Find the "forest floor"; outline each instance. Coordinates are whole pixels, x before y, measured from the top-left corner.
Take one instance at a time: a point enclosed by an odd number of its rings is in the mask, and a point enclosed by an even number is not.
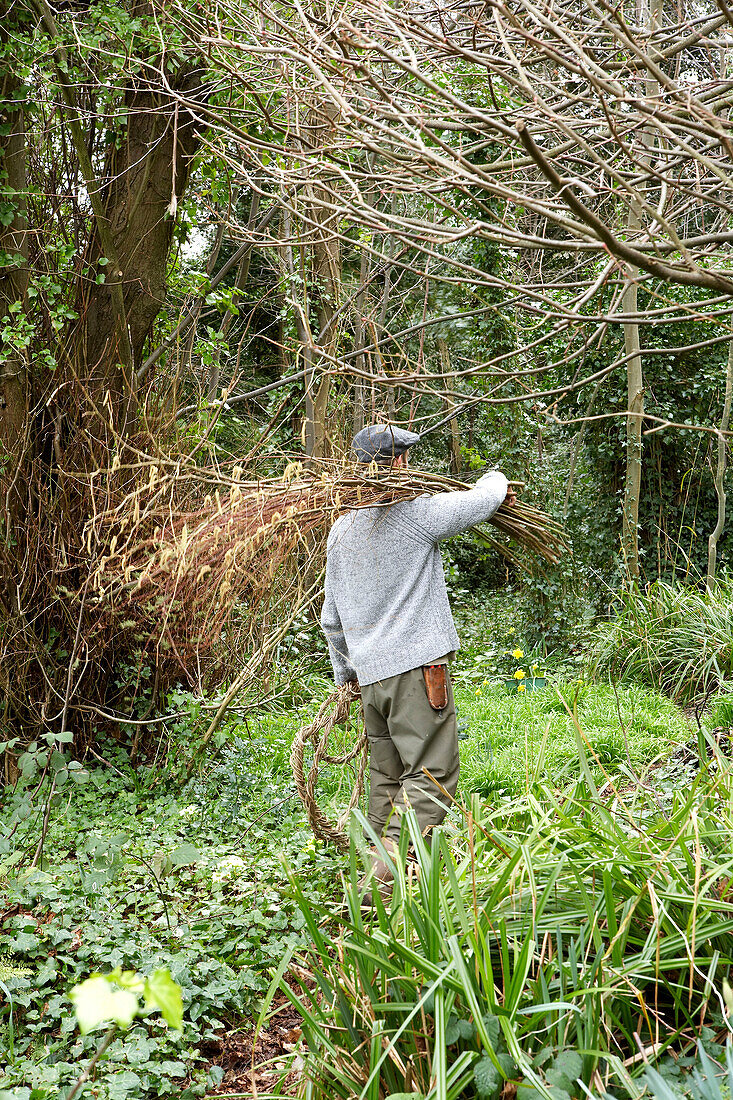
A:
[[[341,912],[343,858],[314,840],[293,787],[288,755],[295,730],[320,700],[310,707],[261,714],[240,728],[202,775],[183,785],[160,767],[131,769],[125,750],[112,742],[98,750],[107,763],[91,771],[88,784],[73,787],[55,804],[40,866],[15,874],[13,852],[26,852],[38,836],[37,818],[21,822],[0,862],[0,973],[13,1006],[0,1019],[0,1100],[50,1100],[64,1094],[96,1047],[100,1035],[80,1036],[68,999],[69,988],[94,972],[120,967],[145,973],[166,966],[184,991],[184,1026],[177,1034],[153,1016],[118,1035],[81,1095],[107,1100],[139,1100],[170,1095],[186,1100],[207,1095],[251,1095],[253,1064],[258,1089],[269,1089],[281,1073],[298,1073],[299,1015],[281,1000],[252,1047],[257,1008],[285,949],[308,944],[303,913],[288,881],[293,875],[305,899],[327,919]],[[462,795],[495,801],[517,796],[539,779],[561,787],[578,778],[578,729],[590,748],[597,784],[613,773],[615,783],[646,782],[652,767],[659,790],[686,783],[684,745],[693,735],[684,715],[662,695],[633,686],[614,688],[560,678],[539,691],[512,697],[474,666],[457,676],[456,699],[462,730]],[[352,780],[334,770],[324,775],[323,804],[338,803]],[[12,815],[13,797],[6,797],[6,813]]]

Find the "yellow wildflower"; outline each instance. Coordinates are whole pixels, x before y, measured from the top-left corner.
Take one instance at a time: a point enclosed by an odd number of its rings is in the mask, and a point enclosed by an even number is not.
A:
[[[536,673],[536,672],[538,668],[539,667],[537,663],[533,663],[531,667],[532,671]]]
[[[524,683],[518,683],[517,688],[517,692],[524,692],[526,691],[526,687]]]
[[[514,673],[514,678],[521,681],[525,678],[525,672],[521,669],[517,669]]]
[[[507,632],[508,635],[512,635],[516,632],[514,627],[510,627]]]
[[[512,652],[512,656],[517,660],[521,660],[524,655],[523,651],[519,648],[515,648]]]
[[[480,688],[478,688],[479,689],[476,689],[475,694],[478,698],[479,697],[482,695],[482,692]]]

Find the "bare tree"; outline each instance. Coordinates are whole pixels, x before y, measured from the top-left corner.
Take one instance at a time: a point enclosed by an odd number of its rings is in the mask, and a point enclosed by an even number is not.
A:
[[[247,16],[237,0],[217,0],[215,21],[203,23],[179,9],[180,19],[204,40],[216,64],[229,73],[262,74],[262,82],[308,104],[313,86],[329,107],[330,131],[292,143],[285,117],[278,122],[282,141],[274,185],[294,195],[318,180],[317,203],[305,218],[312,231],[325,220],[344,240],[353,225],[393,239],[397,264],[415,271],[426,258],[436,265],[432,278],[455,287],[465,283],[520,296],[535,323],[512,353],[444,374],[439,356],[430,371],[402,369],[404,386],[464,399],[474,377],[488,382],[480,399],[493,403],[517,400],[515,386],[552,407],[564,387],[541,382],[560,365],[574,388],[598,377],[582,378],[576,369],[586,349],[612,324],[625,328],[626,354],[608,370],[625,366],[628,374],[627,459],[623,542],[629,575],[638,577],[638,505],[645,412],[642,366],[644,326],[689,317],[725,318],[731,311],[730,217],[733,205],[730,120],[731,82],[721,75],[720,58],[731,46],[728,9],[637,7],[633,20],[605,0],[580,5],[574,0],[465,3],[460,0],[419,4],[382,2],[284,5],[260,2],[257,20]],[[501,276],[477,269],[462,242],[486,241],[508,250]],[[268,172],[268,144],[239,134],[243,149]],[[568,334],[568,351],[561,363],[541,350],[560,333]],[[686,303],[664,298],[665,283],[689,287]],[[267,103],[270,123],[278,124],[275,94]],[[655,301],[653,308],[638,309],[641,289]],[[322,357],[336,370],[332,349],[321,349]],[[340,365],[363,363],[360,358],[344,356]]]

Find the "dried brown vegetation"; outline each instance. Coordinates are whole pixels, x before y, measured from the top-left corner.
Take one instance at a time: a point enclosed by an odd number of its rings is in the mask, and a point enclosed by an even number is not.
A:
[[[350,509],[389,505],[416,495],[466,489],[465,483],[416,470],[380,472],[374,467],[365,472],[343,462],[320,462],[317,469],[305,469],[298,460],[288,462],[282,477],[245,481],[243,468],[235,465],[227,479],[214,469],[191,471],[190,477],[211,488],[198,509],[174,508],[173,499],[183,477],[151,466],[148,485],[135,490],[89,524],[86,543],[98,545],[99,562],[90,585],[99,606],[113,608],[146,634],[148,648],[178,665],[178,675],[191,679],[206,669],[205,684],[233,669],[233,659],[259,647],[266,662],[264,638],[272,623],[284,630],[313,592],[320,593],[320,574],[328,531],[337,516]],[[507,538],[548,561],[556,561],[565,546],[561,527],[532,506],[518,502],[513,508],[501,507],[490,522],[497,533],[480,530],[483,539],[516,561]]]

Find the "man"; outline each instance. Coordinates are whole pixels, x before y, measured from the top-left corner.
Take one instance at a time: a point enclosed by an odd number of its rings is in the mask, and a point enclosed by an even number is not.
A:
[[[400,835],[400,810],[410,805],[425,836],[442,821],[458,784],[459,764],[455,709],[447,664],[460,644],[448,602],[439,542],[489,518],[503,502],[514,504],[515,496],[502,473],[485,473],[471,490],[423,496],[385,506],[354,510],[337,519],[328,537],[325,599],[321,617],[337,684],[356,680],[360,686],[370,753],[370,787],[368,819],[375,832],[394,842]],[[358,461],[399,468],[407,465],[407,452],[421,437],[394,426],[376,424],[363,428],[352,441]]]

